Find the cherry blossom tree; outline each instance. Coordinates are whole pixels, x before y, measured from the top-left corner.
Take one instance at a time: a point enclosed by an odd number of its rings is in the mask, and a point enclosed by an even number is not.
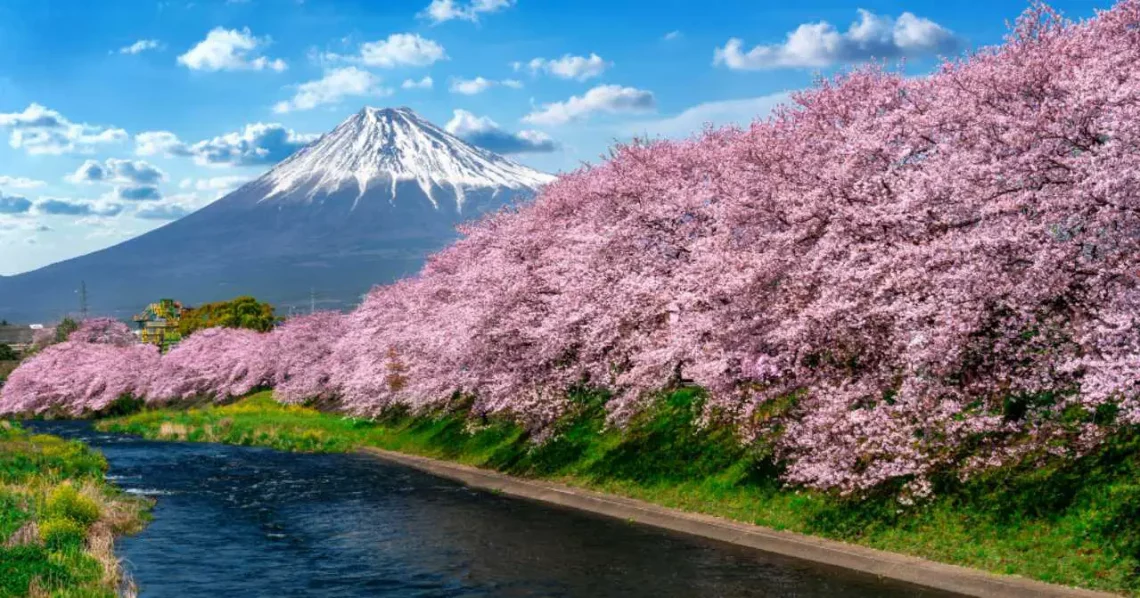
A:
[[[613,414],[618,421],[641,407],[649,391],[688,379],[711,391],[711,408],[736,417],[746,438],[773,423],[752,417],[757,407],[779,397],[798,396],[779,442],[791,482],[855,493],[895,479],[921,494],[938,471],[968,472],[1043,450],[1061,438],[1070,453],[1080,453],[1117,425],[1137,420],[1137,275],[1140,89],[1133,66],[1140,57],[1140,2],[1127,0],[1089,22],[1069,23],[1041,5],[1024,15],[1005,44],[946,65],[930,78],[910,79],[873,67],[825,81],[749,129],[708,131],[690,141],[637,143],[617,148],[607,162],[560,178],[529,207],[492,217],[468,230],[466,238],[433,258],[419,277],[373,291],[334,355],[347,404],[363,412],[396,402],[418,405],[445,400],[456,390],[476,395],[476,410],[511,413],[539,426],[559,416],[567,387],[584,382],[614,389]],[[398,389],[387,382],[393,363],[405,372]],[[1117,411],[1111,426],[1096,414]]]
[[[0,414],[10,415],[27,413],[38,414],[55,412],[78,416],[105,409],[118,399],[125,396],[142,396],[146,391],[148,372],[158,365],[159,355],[156,347],[139,344],[128,346],[67,341],[48,347],[23,363],[11,374],[0,392]]]
[[[246,394],[257,388],[267,386],[274,380],[274,356],[268,334],[245,329],[209,328],[197,332],[164,354],[151,377],[146,396],[148,402],[165,403],[182,400],[205,398],[221,401]]]
[[[150,401],[237,396],[257,387],[276,384],[281,400],[334,399],[348,412],[371,414],[395,404],[422,409],[448,404],[458,394],[471,397],[474,413],[509,416],[539,432],[566,411],[568,390],[583,385],[608,389],[611,421],[620,426],[661,388],[693,383],[708,390],[707,410],[739,430],[742,442],[774,437],[790,483],[851,495],[885,488],[923,497],[940,475],[966,476],[1019,459],[1074,458],[1125,426],[1140,425],[1140,68],[1140,0],[1123,0],[1084,23],[1068,22],[1042,4],[1027,10],[1003,44],[947,63],[928,77],[909,78],[872,65],[821,82],[749,128],[709,129],[685,141],[641,141],[615,147],[606,161],[558,178],[530,205],[502,211],[463,229],[463,239],[432,257],[417,276],[375,288],[355,312],[299,318],[268,334],[210,329],[198,332],[161,359],[153,375],[138,373]],[[63,366],[31,360],[12,375],[21,385],[0,395],[5,412],[92,405],[91,393],[52,384],[39,396],[35,379]]]
[[[344,315],[338,312],[318,312],[313,314],[289,318],[271,333],[272,338],[268,342],[272,347],[269,351],[274,357],[272,364],[274,370],[272,382],[277,400],[288,403],[296,403],[311,399],[330,400],[337,395],[331,381],[332,364],[330,359],[334,345],[344,334]]]
[[[126,346],[136,344],[138,340],[125,323],[111,318],[92,318],[80,322],[78,328],[68,336],[68,340],[75,342],[106,344],[118,346]]]
[[[125,324],[109,318],[84,320],[68,337],[67,341],[46,346],[22,363],[10,376],[0,392],[0,414],[46,413],[55,412],[76,416],[80,416],[105,409],[118,399],[125,396],[141,397],[147,390],[149,375],[159,363],[157,347],[139,344]]]

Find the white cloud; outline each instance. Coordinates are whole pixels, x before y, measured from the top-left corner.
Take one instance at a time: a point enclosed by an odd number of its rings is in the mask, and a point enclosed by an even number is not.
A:
[[[117,188],[114,195],[119,199],[130,201],[156,201],[162,199],[162,192],[155,186],[145,186],[123,187]]]
[[[266,37],[262,38],[254,37],[248,27],[241,30],[218,27],[209,32],[204,40],[200,42],[192,49],[177,58],[177,62],[192,70],[211,71],[234,70],[254,70],[258,71],[267,69],[280,72],[287,68],[287,64],[281,59],[271,59],[260,54],[259,50],[270,43],[270,38]]]
[[[507,8],[515,4],[515,0],[472,0],[465,5],[453,0],[432,0],[428,7],[423,10],[419,16],[427,18],[435,23],[439,23],[451,20],[465,20],[474,22],[478,20],[480,14],[496,12]]]
[[[136,154],[141,156],[160,155],[167,157],[193,157],[196,163],[205,166],[260,166],[279,162],[318,137],[318,135],[300,134],[278,123],[253,123],[245,126],[242,131],[231,133],[190,144],[181,141],[175,134],[165,131],[144,132],[136,136]]]
[[[664,35],[662,39],[666,41],[674,41],[681,38],[683,34],[680,30],[676,30],[668,32]]]
[[[169,196],[166,202],[175,203],[179,203],[196,208],[212,203],[213,199],[206,199],[194,192],[188,192]],[[192,187],[194,179],[186,179],[182,182],[190,182]]]
[[[417,34],[391,34],[388,39],[362,44],[360,54],[361,60],[365,65],[383,68],[392,68],[404,66],[427,66],[447,57],[444,48],[436,42],[422,37]]]
[[[92,184],[113,185],[115,189],[105,195],[104,199],[114,199],[130,201],[157,201],[163,197],[157,185],[166,179],[165,172],[144,161],[134,161],[111,158],[103,162],[88,159],[73,173],[64,177],[67,181],[77,184]]]
[[[4,175],[0,175],[0,188],[30,189],[40,187],[47,184],[43,181],[36,180],[22,177],[15,177]]]
[[[404,89],[431,89],[434,83],[432,78],[430,76],[426,76],[418,81],[411,79],[406,79],[401,86]]]
[[[296,94],[291,100],[279,102],[273,108],[274,112],[281,113],[308,110],[322,105],[335,104],[347,97],[379,97],[392,94],[392,90],[381,86],[381,78],[371,73],[352,66],[328,71],[321,79],[307,82],[298,86]]]
[[[136,218],[147,220],[175,220],[194,212],[211,203],[224,194],[219,192],[216,196],[205,198],[193,192],[169,196],[161,202],[154,202],[140,205],[132,214]]]
[[[485,91],[495,84],[493,82],[482,77],[478,77],[469,80],[459,79],[454,79],[450,86],[450,92],[466,95],[476,95]]]
[[[152,204],[143,206],[135,211],[134,216],[137,218],[153,220],[176,220],[189,214],[192,210],[180,204],[174,203],[163,203],[159,204]]]
[[[577,56],[567,54],[557,59],[534,58],[527,65],[532,74],[540,72],[544,72],[560,78],[582,81],[601,76],[612,63],[607,62],[595,53],[591,53],[589,57]]]
[[[122,212],[123,208],[121,204],[103,201],[92,202],[67,198],[42,197],[34,203],[35,212],[42,215],[54,215],[100,217],[111,217],[116,216]]]
[[[592,88],[582,96],[574,96],[563,102],[544,104],[542,108],[524,117],[522,121],[538,125],[559,125],[574,121],[583,120],[596,113],[641,113],[654,111],[656,107],[656,101],[652,92],[629,87],[623,87],[616,85],[603,85]]]
[[[249,177],[241,176],[227,176],[223,177],[215,177],[204,179],[198,179],[195,184],[195,189],[200,190],[226,191],[234,189],[249,181]]]
[[[135,186],[144,185],[154,185],[165,180],[165,173],[156,167],[144,161],[134,161],[111,158],[103,162],[92,160],[87,160],[73,173],[64,178],[73,183],[90,184],[94,183],[131,185]]]
[[[251,180],[248,176],[235,175],[229,176],[193,179],[183,179],[178,186],[183,189],[193,189],[197,191],[210,191],[214,192],[220,197],[236,189],[247,182]]]
[[[358,55],[343,55],[328,53],[321,56],[322,59],[331,62],[344,61],[372,67],[391,69],[401,67],[423,67],[448,58],[442,45],[432,40],[421,37],[417,34],[398,33],[389,35],[387,39],[361,44]]]
[[[512,79],[506,79],[501,81],[501,84],[507,87],[514,89],[520,89],[524,87],[524,85],[521,81]]]
[[[117,213],[110,215],[102,215],[94,214],[75,219],[74,224],[84,228],[87,232],[83,239],[90,240],[97,240],[97,247],[112,243],[116,240],[133,236],[136,232],[124,222],[115,217],[122,213],[121,209]]]
[[[0,212],[0,231],[13,230],[20,230],[18,231],[30,230],[30,227],[26,219],[9,219],[4,217],[3,212]],[[11,244],[12,240],[9,240],[9,244]]]
[[[186,144],[182,143],[175,134],[167,131],[150,131],[135,135],[136,149],[136,154],[142,156],[161,155],[166,157],[179,156],[188,156],[193,155]]]
[[[25,214],[30,211],[33,202],[22,196],[6,195],[0,192],[0,214],[6,215]]]
[[[64,177],[67,181],[75,183],[81,183],[102,182],[109,176],[103,165],[99,161],[93,160],[86,160],[75,172]]]
[[[896,19],[859,9],[860,20],[854,23],[843,34],[828,22],[806,23],[789,33],[784,43],[773,45],[759,45],[744,53],[744,42],[738,38],[731,38],[723,48],[717,48],[714,53],[714,64],[737,70],[759,70],[786,67],[824,67],[839,63],[855,62],[873,59],[891,59],[903,57],[919,57],[956,51],[962,43],[954,33],[932,21],[905,11]]]
[[[765,118],[779,105],[788,101],[791,95],[788,91],[764,96],[742,99],[718,101],[703,103],[687,109],[675,116],[657,120],[642,121],[622,126],[621,133],[629,135],[660,136],[672,138],[686,138],[698,133],[707,125],[717,126],[734,125],[746,126],[755,120]]]
[[[445,126],[445,130],[474,145],[502,154],[551,152],[558,149],[558,145],[547,135],[539,131],[528,130],[512,133],[504,130],[494,121],[488,117],[478,117],[469,111],[457,109],[453,113],[453,117]]]
[[[150,50],[156,50],[161,48],[161,44],[158,40],[150,39],[141,39],[130,45],[122,47],[117,52],[121,54],[138,54]]]
[[[0,230],[27,232],[50,232],[55,229],[34,219],[22,213],[18,216],[6,217],[4,212],[0,209]],[[2,206],[2,198],[0,198],[0,206]]]
[[[21,148],[33,155],[44,154],[89,153],[98,145],[120,142],[128,137],[124,130],[112,127],[96,126],[71,122],[61,114],[38,104],[32,103],[23,112],[11,113],[0,113],[0,126],[11,129],[9,141],[12,148]]]

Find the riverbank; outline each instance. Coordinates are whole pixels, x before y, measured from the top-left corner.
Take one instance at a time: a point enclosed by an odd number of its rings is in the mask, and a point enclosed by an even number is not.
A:
[[[915,585],[919,587],[979,598],[1090,598],[1107,597],[1113,594],[1044,583],[1014,576],[995,575],[969,568],[938,563],[928,560],[785,531],[781,531],[668,508],[637,500],[546,481],[531,480],[441,460],[366,447],[362,451],[378,458],[496,493],[593,513],[632,523],[638,523],[760,550],[769,553],[875,576],[879,579]]]
[[[104,480],[107,462],[101,455],[80,443],[46,435],[35,435],[0,419],[0,596],[63,596],[108,597],[134,594],[133,584],[127,579],[113,550],[114,536],[139,531],[146,523],[150,504],[148,500],[125,495]]]
[[[697,426],[698,396],[685,391],[670,394],[623,430],[605,430],[600,403],[584,400],[557,426],[554,435],[540,446],[530,442],[521,428],[502,421],[473,421],[455,412],[416,417],[393,412],[375,420],[347,418],[302,407],[281,406],[264,392],[230,405],[182,411],[149,411],[100,423],[100,428],[156,438],[266,446],[286,450],[340,452],[366,447],[424,456],[641,500],[666,507],[851,543],[871,548],[1045,582],[1129,594],[1137,592],[1137,530],[1133,522],[1140,502],[1137,439],[1121,437],[1101,452],[1065,469],[1011,470],[944,489],[928,503],[904,507],[891,497],[870,497],[857,501],[784,488],[777,479],[777,463],[760,447],[743,448],[725,431]]]

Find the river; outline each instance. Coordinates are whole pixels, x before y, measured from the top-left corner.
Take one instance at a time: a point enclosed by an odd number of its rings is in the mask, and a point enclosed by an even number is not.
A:
[[[479,491],[420,472],[358,454],[290,454],[267,449],[208,444],[149,441],[125,435],[96,432],[87,422],[32,422],[28,428],[81,440],[104,452],[111,466],[107,476],[129,492],[155,497],[154,519],[140,534],[119,539],[116,548],[145,598],[318,596],[416,598],[473,597],[627,597],[680,598],[776,596],[877,597],[943,595],[729,545]]]

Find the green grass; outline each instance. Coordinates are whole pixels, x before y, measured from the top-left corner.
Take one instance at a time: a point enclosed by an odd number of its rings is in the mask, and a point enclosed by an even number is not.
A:
[[[100,428],[158,438],[254,445],[306,452],[343,452],[366,446],[421,455],[505,472],[513,475],[545,479],[769,527],[825,537],[929,559],[1050,582],[1138,595],[1140,584],[1140,434],[1126,430],[1102,450],[1075,463],[1006,469],[964,484],[951,480],[939,480],[936,500],[906,509],[888,495],[852,500],[784,487],[779,481],[780,466],[763,441],[744,448],[726,428],[696,425],[702,399],[696,391],[680,391],[663,395],[654,406],[621,430],[605,428],[603,398],[592,395],[578,397],[571,412],[557,424],[554,436],[534,444],[520,427],[505,421],[468,418],[462,406],[416,417],[396,409],[374,420],[354,419],[303,407],[278,405],[266,391],[230,405],[180,411],[158,410],[100,422]]]
[[[111,549],[114,534],[131,533],[141,528],[147,516],[148,501],[125,496],[103,479],[107,464],[103,456],[80,443],[46,435],[31,435],[16,425],[0,420],[0,596],[115,597],[124,586],[121,569]]]

